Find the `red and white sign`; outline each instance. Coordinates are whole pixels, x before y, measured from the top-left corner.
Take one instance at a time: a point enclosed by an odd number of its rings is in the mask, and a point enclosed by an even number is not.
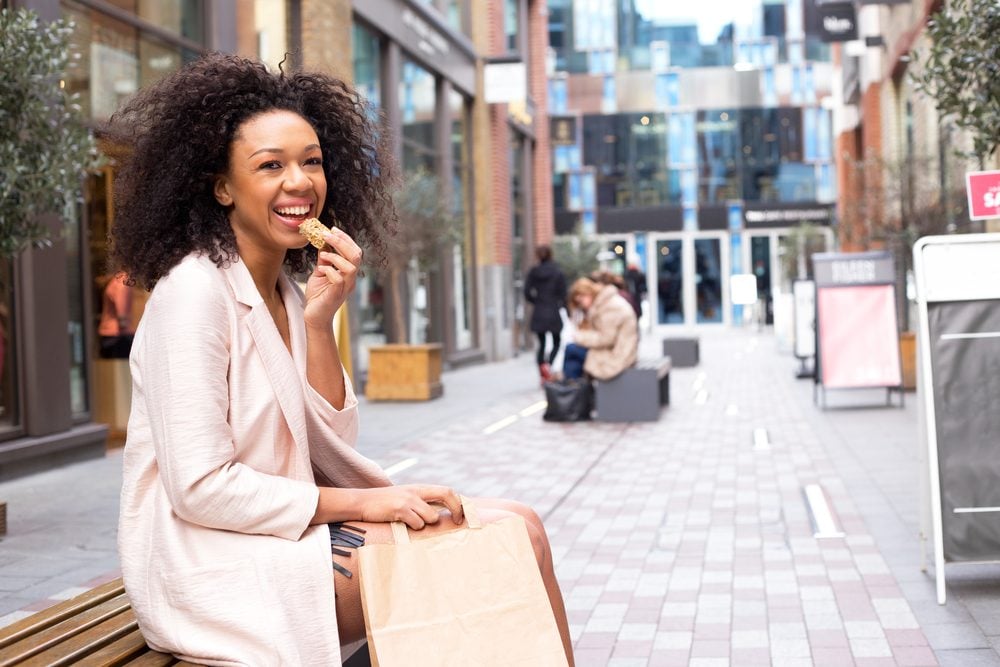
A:
[[[970,220],[980,220],[1000,218],[1000,171],[986,171],[982,172],[967,172],[967,186]]]

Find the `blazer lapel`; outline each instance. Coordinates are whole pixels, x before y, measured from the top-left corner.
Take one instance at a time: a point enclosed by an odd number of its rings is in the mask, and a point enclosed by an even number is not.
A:
[[[297,473],[307,479],[311,474],[305,417],[304,394],[297,365],[288,351],[260,294],[245,264],[237,260],[230,264],[224,271],[238,301],[250,308],[244,319],[260,356],[265,370],[298,452],[296,459]],[[298,320],[294,312],[289,309],[288,318],[294,347]],[[282,276],[283,298],[288,311],[290,288]]]

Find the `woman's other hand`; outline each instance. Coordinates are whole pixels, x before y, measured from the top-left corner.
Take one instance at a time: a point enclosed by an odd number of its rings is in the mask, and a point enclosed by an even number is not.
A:
[[[304,317],[307,326],[328,328],[336,312],[347,299],[355,287],[363,256],[361,248],[344,232],[336,228],[324,236],[330,250],[319,251],[317,265],[306,283]]]
[[[454,490],[446,486],[414,484],[364,489],[338,489],[324,487],[320,489],[320,498],[314,523],[357,520],[376,523],[399,521],[405,523],[410,529],[419,530],[429,524],[436,524],[440,518],[439,507],[443,506],[450,512],[452,521],[460,525],[464,519],[460,497]]]

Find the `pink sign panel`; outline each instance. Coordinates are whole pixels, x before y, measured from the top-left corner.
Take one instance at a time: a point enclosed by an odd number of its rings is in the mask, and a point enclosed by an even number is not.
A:
[[[818,289],[817,302],[819,337],[820,368],[823,386],[831,388],[894,387],[902,384],[894,289],[892,285],[866,285],[847,287],[824,288]]]
[[[978,220],[1000,218],[1000,171],[986,171],[982,172],[967,172],[967,186],[970,220]]]

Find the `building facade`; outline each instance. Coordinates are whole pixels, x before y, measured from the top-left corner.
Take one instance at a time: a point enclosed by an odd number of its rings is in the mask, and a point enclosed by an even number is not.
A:
[[[479,3],[451,0],[173,0],[9,0],[6,6],[32,8],[46,21],[64,17],[74,20],[73,49],[82,56],[65,77],[66,88],[79,94],[84,111],[96,129],[132,93],[208,51],[230,52],[262,60],[269,66],[322,70],[349,81],[374,105],[401,173],[421,169],[433,174],[462,227],[459,240],[442,247],[432,268],[407,272],[401,292],[409,341],[441,343],[447,365],[506,358],[520,350],[516,262],[525,254],[517,247],[552,236],[544,61],[545,14],[542,0]],[[83,201],[66,226],[67,232],[49,248],[28,250],[12,261],[0,261],[0,360],[0,479],[104,452],[107,442],[122,442],[129,409],[130,385],[127,358],[100,353],[98,327],[107,284],[107,233],[114,216],[113,188],[117,158],[124,149],[97,137],[109,163],[100,172],[84,175]],[[349,306],[351,367],[357,384],[364,385],[368,347],[391,339],[385,316],[393,296],[379,270],[367,270]],[[486,104],[482,95],[484,56],[495,53],[523,55],[532,41],[507,50],[507,35],[532,34],[537,56],[523,108]],[[133,320],[138,323],[147,294],[134,288],[127,296]]]
[[[791,281],[801,273],[797,257],[832,246],[836,186],[829,100],[833,83],[829,47],[814,32],[811,0],[750,0],[724,19],[705,10],[680,8],[664,4],[611,0],[549,0],[549,26],[554,206],[557,232],[566,234],[577,227],[604,237],[613,256],[607,267],[621,273],[629,259],[647,274],[648,302],[643,324],[654,329],[740,323],[748,313],[730,303],[729,275],[755,273],[764,319],[773,321],[778,293],[791,293]]]

